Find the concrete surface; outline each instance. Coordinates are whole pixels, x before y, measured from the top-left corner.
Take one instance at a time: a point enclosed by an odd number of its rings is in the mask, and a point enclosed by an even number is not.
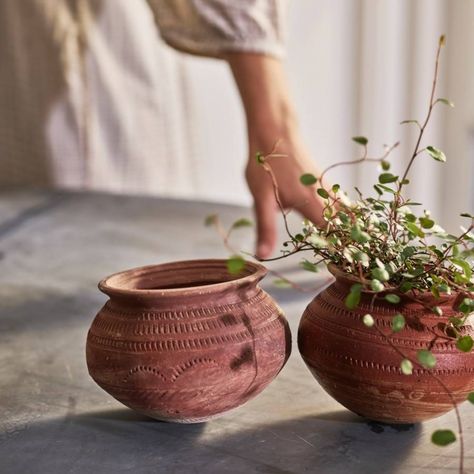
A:
[[[301,361],[295,345],[289,362],[278,378],[259,396],[242,407],[214,421],[197,425],[173,425],[148,419],[125,408],[96,386],[87,374],[84,351],[87,329],[106,297],[95,288],[99,279],[110,273],[139,265],[191,258],[227,256],[219,240],[203,223],[204,215],[217,211],[227,223],[248,214],[248,210],[211,204],[109,195],[5,191],[0,193],[0,410],[0,474],[48,473],[285,473],[457,473],[458,444],[443,448],[434,447],[429,440],[433,428],[456,428],[453,413],[418,426],[391,427],[369,422],[350,413],[324,393]],[[278,301],[286,313],[295,336],[299,317],[313,294],[273,288],[268,276],[263,285]],[[466,472],[474,472],[474,407],[465,403],[462,408],[466,443]],[[293,261],[271,266],[309,286],[317,286],[326,277],[300,273]],[[251,250],[252,239],[249,230],[239,230],[235,247]]]

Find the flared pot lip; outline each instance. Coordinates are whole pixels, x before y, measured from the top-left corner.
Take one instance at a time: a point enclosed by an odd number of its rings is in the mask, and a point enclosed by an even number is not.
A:
[[[239,276],[233,276],[227,272],[227,259],[195,259],[174,261],[137,267],[117,272],[106,277],[99,282],[98,287],[102,292],[110,296],[155,297],[160,296],[173,297],[185,294],[189,296],[223,292],[232,288],[255,285],[264,278],[268,271],[264,266],[258,263],[245,260],[245,266]],[[160,274],[163,278],[168,274],[172,280],[172,275],[180,272],[201,271],[204,275],[213,271],[226,272],[227,279],[213,283],[206,283],[202,285],[181,285],[175,288],[141,288],[133,287],[134,282],[152,281],[152,276]]]

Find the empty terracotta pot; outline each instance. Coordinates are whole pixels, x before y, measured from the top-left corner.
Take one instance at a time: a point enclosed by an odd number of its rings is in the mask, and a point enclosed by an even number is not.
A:
[[[298,339],[299,350],[309,369],[325,390],[339,402],[353,412],[376,421],[392,423],[413,423],[439,416],[453,408],[450,398],[439,382],[440,381],[450,390],[457,403],[465,401],[469,392],[474,391],[474,352],[462,353],[456,347],[455,340],[446,334],[448,318],[457,314],[453,307],[455,296],[447,296],[435,300],[431,294],[422,295],[423,302],[430,307],[437,305],[443,309],[443,317],[436,316],[421,304],[410,301],[405,296],[397,306],[377,297],[371,309],[372,293],[363,293],[359,307],[352,311],[347,309],[344,302],[354,279],[331,266],[330,271],[335,275],[336,281],[316,297],[306,308],[299,326]],[[437,360],[435,368],[430,370],[415,365],[412,376],[401,373],[400,363],[403,358],[387,341],[377,328],[401,351],[412,360],[417,360],[417,351],[430,347]],[[398,313],[404,314],[406,321],[406,327],[396,334],[391,331],[392,317]],[[370,313],[375,320],[376,327],[366,327],[361,320],[365,313]],[[464,328],[466,334],[474,335],[472,325]]]
[[[86,352],[89,373],[101,388],[128,407],[159,420],[188,423],[205,421],[240,405],[259,393],[275,378],[289,357],[291,348],[291,335],[287,322],[278,306],[257,284],[266,275],[266,269],[259,264],[247,262],[244,271],[236,277],[228,273],[225,260],[194,260],[142,267],[115,274],[101,281],[98,288],[111,298],[98,313],[88,333]]]

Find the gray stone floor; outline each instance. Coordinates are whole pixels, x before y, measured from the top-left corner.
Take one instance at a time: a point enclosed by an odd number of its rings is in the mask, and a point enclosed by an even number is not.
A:
[[[350,413],[324,393],[302,363],[295,346],[289,362],[278,378],[259,396],[242,407],[214,421],[196,425],[173,425],[148,419],[124,407],[100,390],[88,376],[85,364],[84,346],[88,327],[106,297],[95,288],[98,280],[110,273],[139,265],[191,258],[227,256],[218,238],[201,224],[205,215],[217,211],[227,223],[249,213],[247,209],[205,203],[87,194],[2,191],[0,197],[0,468],[2,474],[53,473],[323,473],[457,473],[458,445],[437,449],[429,440],[432,430],[439,427],[455,428],[455,417],[451,414],[421,425],[396,428],[369,422]],[[313,294],[273,288],[269,276],[263,284],[285,310],[295,336],[299,317]],[[474,472],[474,407],[464,404],[462,408],[466,442],[466,472]],[[310,287],[320,285],[325,275],[315,278],[297,270],[296,262],[271,266]],[[236,246],[251,250],[251,233],[242,229],[237,237]]]

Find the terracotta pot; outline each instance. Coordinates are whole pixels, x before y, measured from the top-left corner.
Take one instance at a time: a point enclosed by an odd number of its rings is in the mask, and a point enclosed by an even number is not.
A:
[[[345,307],[344,301],[354,280],[332,266],[330,270],[336,277],[336,281],[316,297],[307,307],[300,323],[298,335],[298,347],[307,366],[324,389],[339,402],[353,412],[376,421],[392,423],[413,423],[439,416],[453,408],[449,396],[432,374],[447,385],[457,403],[465,401],[469,392],[474,391],[474,352],[462,353],[456,347],[455,341],[446,335],[446,325],[448,318],[457,314],[453,307],[455,296],[447,296],[435,300],[431,294],[423,295],[424,303],[431,307],[436,304],[443,309],[443,317],[436,316],[419,303],[415,303],[402,296],[401,304],[393,305],[378,297],[370,308],[373,293],[363,293],[360,305],[352,312]],[[392,343],[412,360],[416,360],[417,351],[430,347],[437,360],[436,368],[429,370],[415,365],[412,375],[403,375],[399,366],[403,357],[389,345],[385,337],[378,332],[377,327],[385,335],[389,336]],[[396,334],[391,331],[391,320],[396,313],[402,313],[406,320],[406,327]],[[362,323],[362,316],[368,312],[374,317],[376,327],[369,328]],[[473,326],[465,326],[464,333],[474,335]]]
[[[86,351],[89,373],[99,386],[126,406],[156,419],[183,423],[200,422],[221,414],[244,403],[264,389],[277,375],[289,357],[291,348],[291,336],[288,324],[280,309],[257,284],[266,274],[265,267],[249,261],[239,277],[234,277],[227,272],[225,260],[195,260],[148,266],[117,273],[101,281],[98,288],[111,298],[100,311],[93,322],[88,334]]]

